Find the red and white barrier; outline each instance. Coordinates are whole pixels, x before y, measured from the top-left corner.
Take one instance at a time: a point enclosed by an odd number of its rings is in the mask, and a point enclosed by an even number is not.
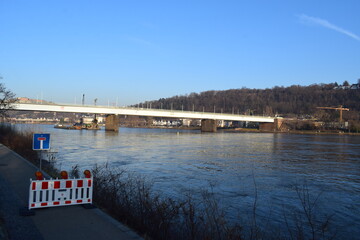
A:
[[[93,186],[93,179],[91,176],[90,178],[70,179],[61,179],[39,180],[34,180],[30,179],[29,209],[37,208],[50,207],[63,206],[81,204],[92,204]]]

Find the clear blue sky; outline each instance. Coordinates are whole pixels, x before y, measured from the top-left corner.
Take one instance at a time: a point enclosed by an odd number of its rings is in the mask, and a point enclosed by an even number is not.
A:
[[[352,0],[251,1],[171,0],[162,1],[148,0],[107,1],[57,0],[30,1],[0,0],[0,71],[1,81],[20,97],[41,98],[63,103],[79,103],[84,93],[88,104],[98,97],[98,104],[111,104],[117,101],[119,105],[129,105],[143,101],[209,90],[222,90],[234,88],[269,88],[276,86],[304,85],[348,81],[354,84],[360,76],[360,0]]]

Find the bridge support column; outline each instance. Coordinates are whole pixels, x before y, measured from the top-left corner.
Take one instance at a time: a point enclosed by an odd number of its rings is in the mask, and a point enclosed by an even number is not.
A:
[[[113,115],[114,114],[110,115],[107,115],[106,117],[105,126],[105,130],[108,131],[115,131],[115,132],[119,131],[119,119],[117,115]]]
[[[202,119],[201,122],[201,132],[216,132],[217,130],[217,126],[216,122],[217,122],[216,120],[208,119]]]
[[[283,122],[283,119],[281,118],[275,118],[273,123],[260,123],[259,126],[259,130],[264,131],[281,131],[281,127]]]

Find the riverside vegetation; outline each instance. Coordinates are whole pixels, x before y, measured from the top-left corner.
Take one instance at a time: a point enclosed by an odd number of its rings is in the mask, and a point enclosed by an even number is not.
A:
[[[209,191],[203,191],[201,196],[195,196],[190,193],[185,194],[182,200],[164,196],[154,191],[151,182],[138,175],[119,169],[115,170],[106,165],[99,166],[95,165],[92,170],[94,178],[94,202],[101,209],[140,233],[146,239],[334,239],[336,231],[331,225],[332,216],[321,216],[317,214],[318,200],[322,194],[311,194],[306,186],[294,188],[298,198],[300,207],[293,211],[291,215],[284,215],[282,229],[276,229],[268,230],[269,226],[259,224],[257,209],[258,204],[257,199],[256,182],[254,178],[255,190],[254,194],[255,198],[251,211],[251,217],[240,219],[238,223],[229,222],[224,210],[219,205],[219,200]],[[38,156],[32,149],[32,133],[18,131],[10,125],[0,125],[0,142],[21,155],[33,163],[38,165]],[[50,165],[45,165],[44,170],[54,177],[59,177],[59,171]],[[75,166],[70,170],[70,175],[77,177],[79,173],[79,167]]]

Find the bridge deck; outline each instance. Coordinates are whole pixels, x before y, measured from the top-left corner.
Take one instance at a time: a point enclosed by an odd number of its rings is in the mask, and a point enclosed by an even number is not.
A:
[[[160,117],[164,117],[184,119],[211,119],[218,120],[239,121],[262,122],[274,122],[274,117],[255,116],[243,115],[231,114],[219,113],[199,112],[185,111],[173,110],[155,109],[151,109],[120,107],[89,106],[70,105],[44,104],[14,104],[15,110],[26,111],[33,111],[56,112],[83,113],[96,114],[104,114],[127,115],[145,116]]]

